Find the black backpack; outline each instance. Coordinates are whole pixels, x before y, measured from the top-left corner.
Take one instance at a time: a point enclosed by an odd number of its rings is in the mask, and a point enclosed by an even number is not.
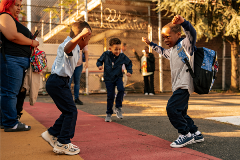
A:
[[[216,73],[217,75],[218,70],[217,53],[213,50],[207,48],[201,47],[203,48],[196,48],[194,54],[194,73],[191,67],[187,58],[184,58],[185,63],[187,66],[188,67],[187,72],[189,71],[193,79],[194,88],[194,92],[198,93],[199,94],[208,94],[210,91],[213,85],[216,78]]]

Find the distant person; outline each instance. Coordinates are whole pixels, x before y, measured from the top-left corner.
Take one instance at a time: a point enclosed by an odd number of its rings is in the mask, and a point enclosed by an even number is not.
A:
[[[67,37],[62,44],[59,45],[57,52],[57,56],[53,64],[51,74],[48,79],[46,83],[46,89],[48,93],[51,97],[59,110],[62,112],[59,118],[55,122],[53,126],[46,131],[41,134],[42,138],[48,142],[53,148],[53,152],[60,154],[75,155],[79,153],[80,149],[76,146],[71,143],[71,140],[74,136],[78,112],[72,96],[71,91],[69,85],[69,80],[73,73],[80,57],[80,52],[88,43],[90,39],[91,35],[91,28],[87,22],[82,21],[78,21],[74,23],[73,22],[70,33],[70,37]]]
[[[166,108],[169,119],[172,125],[178,130],[179,136],[175,141],[170,144],[171,147],[178,148],[183,147],[189,144],[205,141],[200,131],[198,131],[198,127],[195,125],[193,120],[187,115],[188,105],[190,94],[194,92],[193,80],[189,72],[187,72],[188,66],[183,62],[184,58],[188,58],[191,66],[194,67],[193,65],[194,59],[193,59],[196,40],[196,31],[191,24],[179,15],[173,17],[172,22],[171,22],[164,26],[161,33],[164,41],[166,45],[170,47],[170,49],[165,49],[158,45],[151,42],[145,37],[142,38],[143,42],[149,45],[157,52],[162,55],[170,61],[171,74],[172,88],[173,94],[168,101],[167,107]],[[185,32],[186,38],[181,38],[181,26]]]
[[[2,43],[2,46],[0,50],[0,61],[1,59],[0,68],[1,77],[0,84],[0,90],[1,103],[0,116],[1,128],[4,128],[4,132],[8,132],[27,131],[31,129],[31,127],[22,123],[18,120],[17,101],[17,96],[20,92],[20,89],[23,82],[25,71],[29,68],[30,64],[30,57],[32,52],[32,48],[39,46],[39,42],[32,39],[33,37],[32,33],[23,25],[18,21],[18,16],[21,10],[22,2],[21,0],[2,0],[0,4],[0,35]]]
[[[155,62],[155,58],[153,54],[151,53],[149,53],[149,47],[147,46],[146,45],[143,51],[144,52],[143,56],[140,57],[135,50],[136,49],[132,49],[137,59],[140,63],[140,68],[142,75],[144,78],[144,94],[147,95],[153,95],[155,94],[154,89],[154,80]]]
[[[77,64],[77,66],[74,71],[73,76],[70,78],[69,83],[70,88],[71,88],[72,78],[74,81],[74,98],[75,104],[79,105],[83,105],[83,102],[79,99],[79,95],[80,83],[81,75],[83,68],[83,62],[87,62],[85,64],[85,68],[88,68],[88,48],[89,47],[85,46],[82,51],[82,54],[79,55],[81,56]]]
[[[116,103],[115,110],[114,110],[118,118],[122,119],[123,118],[122,111],[122,104],[124,93],[123,81],[122,80],[123,74],[122,69],[122,65],[125,64],[127,72],[126,75],[130,77],[132,73],[132,63],[130,59],[123,53],[121,53],[121,41],[117,38],[114,38],[110,39],[109,44],[110,45],[109,50],[103,53],[99,59],[98,59],[96,64],[100,71],[101,70],[103,69],[103,62],[104,64],[104,80],[106,85],[107,91],[107,108],[105,121],[107,122],[111,122],[111,118],[113,113],[113,106],[115,95],[115,86],[117,86],[118,93],[116,97]]]

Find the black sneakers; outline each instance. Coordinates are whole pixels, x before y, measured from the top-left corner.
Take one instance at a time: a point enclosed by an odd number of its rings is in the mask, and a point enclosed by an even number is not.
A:
[[[83,102],[78,99],[75,99],[75,104],[79,105],[83,105]]]

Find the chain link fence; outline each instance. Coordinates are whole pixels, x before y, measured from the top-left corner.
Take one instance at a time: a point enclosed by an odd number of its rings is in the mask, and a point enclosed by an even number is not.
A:
[[[23,0],[22,3],[23,4],[22,11],[19,17],[21,23],[28,27],[33,33],[37,30],[39,30],[38,40],[40,41],[39,49],[46,51],[48,62],[48,66],[42,74],[41,92],[45,95],[45,83],[51,71],[51,67],[56,57],[58,47],[70,33],[70,25],[77,20],[88,20],[88,22],[92,28],[92,36],[88,46],[89,50],[89,66],[87,71],[84,67],[82,74],[80,85],[80,93],[93,93],[106,92],[105,84],[103,81],[103,71],[99,71],[96,66],[96,62],[103,52],[109,48],[109,40],[114,37],[119,38],[122,42],[127,44],[127,49],[124,53],[132,60],[133,66],[133,75],[127,79],[126,91],[133,92],[143,92],[143,78],[140,72],[140,63],[136,58],[132,49],[135,49],[138,54],[141,55],[145,45],[141,40],[142,37],[148,37],[151,39],[156,40],[158,36],[157,27],[158,18],[156,13],[152,10],[155,6],[155,3],[150,2],[143,2],[124,0],[87,0],[87,15],[86,12],[86,0]],[[155,92],[159,92],[159,58],[157,54],[155,54],[156,64],[155,78],[154,82],[155,86]],[[166,90],[170,90],[168,87]]]

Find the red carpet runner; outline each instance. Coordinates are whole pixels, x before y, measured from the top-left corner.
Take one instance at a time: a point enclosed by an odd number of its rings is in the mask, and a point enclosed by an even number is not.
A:
[[[98,117],[87,113],[80,110],[78,110],[78,118],[76,127],[75,136],[72,140],[72,143],[80,147],[81,151],[79,155],[86,160],[154,160],[211,160],[218,160],[218,158],[193,150],[186,148],[172,148],[169,146],[171,142],[162,139],[136,130],[113,122],[109,123],[106,123],[103,118]],[[30,114],[38,121],[46,127],[50,127],[60,115],[60,112],[54,104],[48,103],[37,103],[33,106],[31,106],[26,102],[24,105],[24,109]]]

